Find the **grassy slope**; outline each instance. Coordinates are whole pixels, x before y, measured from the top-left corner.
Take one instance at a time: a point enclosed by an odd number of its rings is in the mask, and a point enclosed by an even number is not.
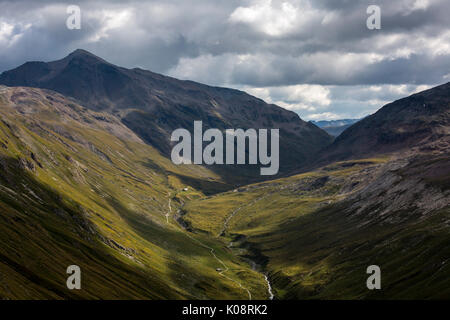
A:
[[[220,191],[227,188],[212,171],[196,166],[176,167],[110,116],[88,111],[53,93],[34,89],[8,89],[0,87],[0,298],[151,298],[155,299],[174,298],[248,298],[247,288],[254,298],[267,299],[267,288],[261,273],[253,270],[246,258],[256,261],[269,274],[276,298],[449,298],[449,263],[448,155],[419,158],[404,167],[394,170],[396,179],[382,169],[397,164],[391,159],[385,158],[337,163],[313,172],[243,187],[237,190],[206,197],[200,190]],[[70,291],[65,288],[66,266],[77,263],[82,269],[82,291]],[[382,291],[367,291],[365,268],[372,263],[382,267]],[[178,211],[187,227],[191,232],[184,231],[175,221]],[[420,209],[421,204],[434,201],[437,209]],[[211,255],[211,249],[226,266]],[[404,199],[409,194],[418,199]],[[442,200],[435,196],[446,193]],[[189,184],[189,191],[182,191]]]
[[[391,163],[387,158],[338,163],[316,171],[288,178],[250,186],[206,199],[198,199],[185,206],[186,213],[184,219],[195,229],[200,229],[217,237],[230,215],[225,234],[220,238],[225,242],[233,241],[236,252],[258,261],[269,274],[276,298],[316,298],[339,299],[384,298],[450,298],[450,273],[450,235],[448,197],[448,186],[443,186],[441,181],[448,181],[448,169],[446,174],[434,177],[433,181],[424,179],[429,189],[447,193],[443,208],[426,212],[406,203],[401,210],[396,208],[395,201],[400,202],[404,190],[394,195],[394,203],[389,203],[390,195],[380,194],[379,200],[372,202],[372,184],[376,185],[378,172]],[[374,263],[382,268],[382,291],[369,291],[366,287],[366,267]],[[425,162],[412,164],[396,172],[403,177],[386,188],[394,189],[404,181],[417,176],[412,169],[428,167]],[[372,204],[365,208],[358,208],[358,198],[354,195],[358,193],[363,200]],[[449,161],[448,154],[434,160],[441,166]],[[379,214],[384,202],[388,213]],[[379,179],[385,183],[389,178],[383,177]],[[428,155],[426,162],[432,163]],[[413,192],[411,187],[406,192]]]
[[[142,298],[162,299],[173,298],[247,298],[247,293],[234,282],[220,275],[215,269],[221,266],[211,255],[209,251],[179,227],[171,216],[181,201],[203,195],[193,188],[173,200],[169,212],[169,201],[187,181],[221,186],[215,175],[202,168],[177,168],[153,149],[131,136],[127,139],[125,129],[103,115],[87,111],[56,94],[34,89],[2,89],[0,96],[0,243],[0,298],[97,298],[105,299]],[[235,257],[219,241],[200,239],[207,245],[214,248],[218,257],[230,267],[227,276],[232,279],[246,276],[246,286],[255,292],[254,297],[260,297],[261,276]],[[82,270],[82,291],[68,291],[65,285],[66,278],[65,269],[71,264],[78,264]],[[167,223],[167,211],[170,215]]]

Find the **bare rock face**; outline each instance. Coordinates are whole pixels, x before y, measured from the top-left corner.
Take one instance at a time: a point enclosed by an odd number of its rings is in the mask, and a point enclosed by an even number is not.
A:
[[[19,168],[23,170],[26,169],[31,171],[34,172],[36,171],[36,168],[33,162],[32,162],[27,159],[23,158],[19,158],[18,161]]]
[[[437,155],[415,154],[405,155],[387,163],[368,175],[360,188],[346,199],[346,203],[350,204],[346,210],[357,216],[361,216],[366,223],[390,223],[395,224],[412,219],[418,220],[428,217],[429,214],[448,207],[450,202],[450,159],[450,152]]]

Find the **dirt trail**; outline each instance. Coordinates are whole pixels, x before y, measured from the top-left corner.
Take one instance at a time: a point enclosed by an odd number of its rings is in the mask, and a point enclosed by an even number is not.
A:
[[[214,249],[195,238],[189,234],[189,230],[188,232],[183,225],[177,220],[177,216],[178,216],[181,210],[179,208],[178,211],[176,215],[173,215],[173,218],[177,225],[185,231],[185,235],[196,242],[201,246],[209,250],[210,253],[214,258],[217,261],[223,266],[224,270],[221,270],[219,273],[221,276],[235,283],[242,289],[246,291],[250,300],[252,300],[252,297],[251,292],[238,281],[229,277],[225,274],[229,269],[227,265],[224,262],[224,261],[217,257],[217,256]],[[171,212],[170,200],[169,201],[169,206]],[[165,216],[167,217],[170,215],[168,214]]]
[[[253,205],[259,201],[270,195],[271,194],[267,194],[265,195],[260,197],[256,199],[249,203],[237,208],[226,218],[224,222],[223,227],[216,237],[220,237],[224,235],[228,226],[229,221],[243,208],[249,206]]]
[[[167,213],[165,215],[167,223],[168,225],[169,223],[169,219],[171,211],[172,213],[171,202],[171,198],[169,198],[168,205],[169,211],[167,211]]]

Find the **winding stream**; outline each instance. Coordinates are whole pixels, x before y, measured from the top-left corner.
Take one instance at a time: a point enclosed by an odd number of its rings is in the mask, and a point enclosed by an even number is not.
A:
[[[250,300],[252,300],[251,292],[238,281],[227,276],[223,274],[229,270],[228,266],[219,258],[217,256],[214,249],[208,246],[199,240],[193,237],[186,232],[186,236],[197,242],[201,246],[209,250],[210,253],[213,257],[216,260],[225,268],[219,272],[220,275],[235,283],[239,285],[239,287],[247,292]],[[272,291],[272,287],[267,273],[264,273],[258,270],[259,266],[256,262],[250,259],[247,259],[253,270],[262,274],[267,285],[268,297],[269,301],[274,299],[274,295]],[[233,211],[231,215],[227,217],[224,223],[223,228],[217,236],[218,237],[222,236],[225,233],[228,223],[231,219],[243,206],[241,206]],[[173,220],[184,230],[187,231],[184,225],[179,221],[181,209],[178,209],[177,213],[172,216]],[[167,223],[169,223],[169,218],[172,211],[171,204],[171,199],[169,198],[168,206],[169,210],[166,214]],[[264,196],[255,200],[250,204],[253,204],[266,196]],[[232,242],[230,242],[228,246],[231,250]]]
[[[249,203],[244,205],[237,208],[225,219],[222,230],[218,233],[216,237],[220,237],[224,235],[228,226],[230,220],[243,208],[247,206],[253,205],[257,202],[265,198],[270,195],[270,193],[256,199]],[[253,270],[262,274],[267,285],[268,294],[269,296],[269,300],[273,300],[274,299],[274,295],[272,289],[271,283],[267,273],[264,273],[258,270],[260,266],[254,261],[248,258],[247,259],[248,261],[251,266],[252,270]],[[228,248],[231,248],[232,244],[232,242],[228,243]]]
[[[274,295],[272,289],[271,283],[267,272],[264,273],[258,270],[260,267],[256,262],[248,258],[246,258],[251,266],[252,270],[253,270],[262,274],[263,274],[265,282],[266,282],[268,294],[269,296],[269,300],[273,300],[274,299]],[[231,247],[231,241],[230,244],[228,247]]]
[[[269,300],[273,300],[274,298],[274,293],[273,295],[271,284],[267,274],[266,272],[264,275],[264,277],[268,287],[269,299]]]

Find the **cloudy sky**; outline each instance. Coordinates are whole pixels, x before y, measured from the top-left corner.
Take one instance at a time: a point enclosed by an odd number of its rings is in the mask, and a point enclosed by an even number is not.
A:
[[[83,48],[113,63],[127,67],[140,67],[179,78],[195,80],[208,84],[237,88],[296,112],[305,120],[358,118],[374,112],[387,102],[450,80],[450,0],[444,0],[207,0],[106,1],[86,0],[72,1],[0,0],[0,72],[10,69],[30,60],[49,61],[61,58],[77,48]],[[81,10],[81,30],[69,30],[66,26],[68,4],[78,5]],[[368,5],[378,5],[381,9],[381,30],[369,30],[366,25]]]

